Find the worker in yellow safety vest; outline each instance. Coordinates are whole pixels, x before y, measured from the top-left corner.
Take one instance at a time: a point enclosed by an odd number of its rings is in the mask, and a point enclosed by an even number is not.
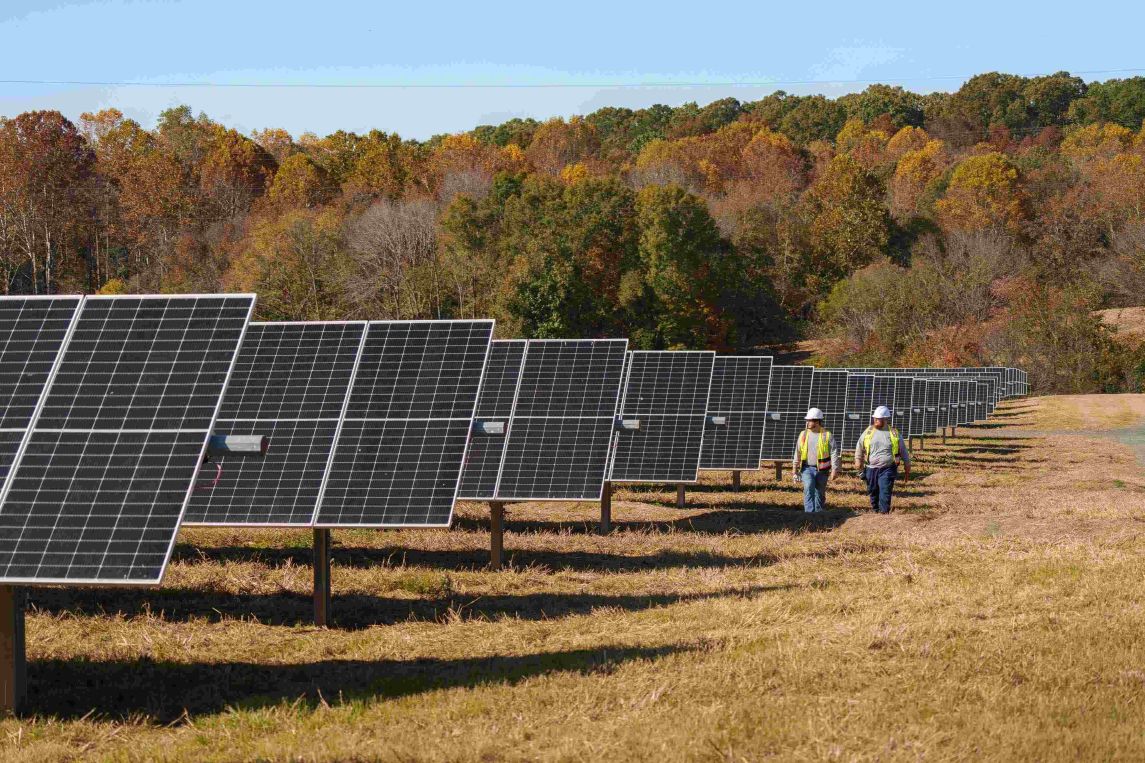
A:
[[[886,514],[890,512],[894,484],[898,476],[898,464],[902,462],[904,479],[910,479],[910,453],[899,433],[891,424],[891,411],[885,406],[880,406],[873,412],[872,423],[860,436],[855,448],[855,467],[865,481],[872,509],[878,513]]]
[[[823,512],[826,507],[826,488],[828,479],[836,477],[841,459],[841,448],[831,432],[823,427],[824,414],[818,408],[810,408],[805,417],[806,427],[797,438],[792,464],[794,479],[802,481],[804,489],[804,512],[813,513]]]

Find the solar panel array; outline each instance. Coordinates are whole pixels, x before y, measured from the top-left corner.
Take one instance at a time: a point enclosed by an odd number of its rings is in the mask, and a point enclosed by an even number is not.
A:
[[[757,470],[760,466],[760,452],[766,430],[768,393],[771,380],[772,358],[767,356],[715,356],[708,407],[709,422],[704,431],[700,465],[700,469]],[[723,417],[724,424],[716,425],[710,420],[715,417]]]
[[[668,482],[694,482],[697,478],[714,363],[715,353],[707,351],[635,351],[629,353],[625,375],[626,381],[621,407],[621,419],[639,421],[639,429],[619,429],[610,476],[613,481]]]
[[[492,417],[505,423],[505,435],[474,433],[474,442],[500,441],[501,445],[479,446],[480,459],[467,462],[462,481],[461,497],[482,500],[599,500],[607,471],[626,356],[627,340],[530,340],[522,346],[515,342],[495,342],[491,359],[499,359],[488,385],[483,385],[478,419]],[[495,469],[486,452],[500,453]]]
[[[254,295],[182,296],[85,297],[79,306],[0,498],[0,578],[7,582],[51,582],[156,583],[162,577],[193,481],[206,449],[223,393],[254,303]]]
[[[760,460],[777,461],[787,461],[792,457],[795,440],[804,425],[804,417],[808,408],[815,369],[809,366],[773,366],[768,399],[768,416]]]

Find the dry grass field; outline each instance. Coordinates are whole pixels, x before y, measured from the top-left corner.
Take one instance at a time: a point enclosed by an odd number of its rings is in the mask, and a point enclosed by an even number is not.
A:
[[[1086,416],[1094,398],[1031,399],[1006,404],[989,425],[961,429],[945,446],[929,439],[891,517],[871,515],[852,475],[831,490],[834,509],[818,522],[804,519],[797,486],[765,472],[746,475],[742,492],[727,491],[728,474],[708,475],[679,510],[668,488],[623,491],[614,505],[615,533],[596,534],[596,505],[510,505],[506,537],[511,569],[487,571],[487,507],[464,504],[451,531],[334,532],[334,629],[310,627],[309,533],[273,531],[185,530],[163,588],[152,591],[34,589],[28,618],[29,714],[0,723],[0,758],[6,761],[113,760],[666,761],[1001,759],[1145,759],[1145,475],[1132,449],[1104,435],[1099,426],[1141,426],[1145,397],[1102,398],[1117,416]]]

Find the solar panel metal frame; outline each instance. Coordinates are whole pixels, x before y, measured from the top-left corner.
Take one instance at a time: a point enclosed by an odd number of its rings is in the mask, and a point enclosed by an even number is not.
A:
[[[619,478],[614,475],[614,469],[621,442],[619,431],[614,439],[614,444],[608,470],[608,478],[609,482],[632,483],[645,483],[667,481],[680,484],[695,484],[699,478],[699,466],[703,440],[703,432],[707,424],[707,400],[710,399],[711,379],[712,375],[709,371],[705,394],[705,401],[699,436],[697,443],[694,475],[690,478],[663,480],[652,477],[635,477]],[[675,351],[653,350],[637,350],[628,352],[628,362],[625,369],[625,375],[619,408],[621,419],[630,415],[624,412],[630,387],[632,363],[637,354],[652,355],[684,354],[710,356],[712,361],[711,368],[714,369],[715,352],[704,350],[687,350]],[[691,416],[700,414],[634,414],[633,417],[674,415],[679,416]]]
[[[740,425],[734,416],[741,414],[752,417],[759,417],[761,422],[758,441],[753,454],[742,461],[722,461],[714,464],[709,460],[705,460],[706,451],[711,447],[709,433],[716,433],[718,428],[710,425],[710,420],[704,430],[701,448],[700,471],[759,471],[762,467],[759,456],[766,433],[766,427],[768,418],[766,409],[769,396],[774,358],[770,356],[732,355],[716,355],[713,364],[712,384],[709,393],[708,416],[727,416],[730,420],[722,428],[732,428]],[[722,362],[729,363],[741,360],[755,361],[766,364],[766,383],[762,385],[763,410],[740,410],[718,407],[712,402],[717,382],[717,370]],[[745,426],[752,427],[754,422],[749,421]]]
[[[525,349],[518,375],[518,383],[513,402],[513,411],[507,423],[501,463],[498,472],[494,498],[457,496],[462,500],[530,502],[560,502],[599,501],[603,495],[604,483],[609,481],[612,455],[614,451],[617,437],[614,426],[616,418],[619,414],[625,379],[628,339],[530,339],[528,340],[503,340],[505,341],[525,341]],[[513,421],[518,418],[517,407],[521,385],[524,379],[529,346],[536,344],[578,343],[589,344],[600,342],[623,344],[621,367],[616,397],[613,404],[613,413],[608,417],[610,433],[609,442],[602,455],[601,473],[602,479],[595,495],[563,496],[505,495],[501,493],[501,483],[513,430]],[[603,416],[576,416],[562,418],[603,419]],[[557,418],[555,417],[523,417],[519,418]]]
[[[312,525],[314,529],[429,529],[450,527],[458,498],[465,459],[472,436],[472,423],[480,396],[480,390],[489,356],[488,348],[491,344],[496,321],[490,319],[449,319],[445,320],[422,319],[418,320],[383,320],[369,321],[366,332],[367,342],[370,328],[377,325],[489,323],[489,338],[477,384],[477,389],[468,418],[469,426],[458,469],[448,516],[444,522],[434,523],[383,522],[377,523],[365,522],[321,521],[320,517],[341,438],[342,426],[347,419],[347,415],[355,386],[351,385],[346,397],[346,404],[332,451],[330,464],[321,488]],[[401,419],[394,417],[361,417],[362,421],[384,422],[389,421],[434,420],[435,417],[412,417]],[[365,344],[359,354],[359,366],[365,353]],[[358,379],[355,371],[355,384]],[[455,417],[459,422],[462,417]]]
[[[760,461],[789,462],[793,456],[796,436],[805,426],[803,419],[807,410],[814,377],[814,367],[797,365],[772,365],[772,382],[769,390],[768,405],[768,428],[761,446]],[[788,391],[776,388],[776,370],[784,374],[790,371],[793,376],[793,384],[790,397],[774,398],[778,394],[782,394]],[[785,415],[796,417],[795,426],[787,426],[793,423],[792,419],[783,419]],[[777,426],[772,423],[777,421],[782,423]],[[788,435],[784,440],[778,435]]]
[[[209,425],[204,434],[198,458],[200,465],[206,453],[219,410],[236,363],[239,351],[258,296],[252,293],[191,293],[164,295],[147,294],[139,295],[84,295],[73,316],[67,337],[61,346],[49,378],[42,391],[34,417],[29,425],[28,433],[20,452],[20,459],[14,462],[10,475],[17,472],[45,405],[78,325],[84,307],[88,301],[113,301],[119,299],[158,300],[250,298],[246,319],[242,325],[227,372],[217,397]],[[153,586],[161,583],[169,564],[188,503],[195,486],[196,468],[184,493],[179,516],[174,524],[164,559],[157,577],[149,579],[137,578],[114,579],[110,578],[73,578],[0,576],[0,583],[15,585],[104,585],[122,587],[134,587]],[[12,482],[8,479],[0,493],[0,511],[6,502]],[[134,431],[125,428],[108,432],[119,433]],[[175,432],[195,432],[199,430],[169,430]],[[152,429],[148,433],[160,431]]]
[[[304,326],[361,325],[362,329],[352,368],[343,397],[338,419],[331,419],[335,424],[329,451],[326,456],[322,479],[319,486],[320,492],[331,467],[334,450],[349,400],[349,394],[355,379],[367,332],[368,321],[338,321],[259,321],[249,322],[248,326]],[[310,518],[305,522],[281,522],[184,520],[182,524],[191,527],[254,527],[277,528],[309,528],[313,526],[317,512],[320,493],[310,511]],[[280,418],[260,421],[271,421],[276,424],[281,422],[310,420],[301,418],[295,419]],[[251,421],[251,419],[221,419],[221,421]],[[271,436],[269,447],[274,448],[274,440]],[[240,342],[239,354],[241,355],[242,347]],[[223,399],[227,396],[224,390]],[[216,428],[220,425],[217,419]]]

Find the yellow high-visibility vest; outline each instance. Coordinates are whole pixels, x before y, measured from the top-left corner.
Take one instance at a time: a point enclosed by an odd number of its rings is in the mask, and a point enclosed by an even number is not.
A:
[[[889,431],[892,449],[892,454],[895,459],[899,459],[900,449],[900,435],[894,427],[890,427]],[[862,442],[864,457],[869,457],[870,445],[874,432],[877,431],[875,427],[869,426],[865,431],[862,438]]]
[[[819,434],[816,457],[817,468],[822,469],[829,469],[831,466],[831,433],[824,429]],[[798,443],[799,455],[801,463],[810,463],[807,457],[807,439],[808,429],[801,432]]]

